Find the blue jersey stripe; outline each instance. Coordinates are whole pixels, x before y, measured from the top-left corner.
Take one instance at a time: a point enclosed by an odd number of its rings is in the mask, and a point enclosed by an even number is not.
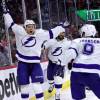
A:
[[[90,69],[96,69],[100,70],[100,65],[96,64],[81,64],[77,63],[79,64],[73,63],[73,67],[75,68],[79,68]]]
[[[20,54],[17,50],[16,54],[21,58],[27,60],[40,60],[40,57],[36,56],[27,56]]]
[[[9,28],[9,29],[13,28],[11,27],[16,23],[12,22]]]
[[[50,39],[54,38],[53,37],[53,33],[51,29],[49,31]]]

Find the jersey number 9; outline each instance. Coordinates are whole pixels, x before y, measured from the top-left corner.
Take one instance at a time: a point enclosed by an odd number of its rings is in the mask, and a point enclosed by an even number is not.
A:
[[[86,43],[84,46],[83,50],[83,54],[90,55],[92,54],[94,50],[94,46],[91,44]]]

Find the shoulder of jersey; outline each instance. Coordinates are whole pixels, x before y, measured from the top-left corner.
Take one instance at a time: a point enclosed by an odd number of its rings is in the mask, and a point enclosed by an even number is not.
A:
[[[39,28],[41,29],[36,29],[36,33],[44,33],[49,31]]]
[[[83,39],[82,38],[78,38],[73,40],[71,41],[73,42],[77,42],[75,43],[81,42],[79,41]]]

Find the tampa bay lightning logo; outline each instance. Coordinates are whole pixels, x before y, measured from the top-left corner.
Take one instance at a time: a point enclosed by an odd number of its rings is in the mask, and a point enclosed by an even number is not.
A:
[[[57,47],[51,54],[54,56],[58,56],[62,54],[62,47]]]
[[[22,44],[22,46],[28,47],[32,47],[35,46],[36,42],[36,38],[32,36],[26,37],[28,36],[25,37],[21,40]]]

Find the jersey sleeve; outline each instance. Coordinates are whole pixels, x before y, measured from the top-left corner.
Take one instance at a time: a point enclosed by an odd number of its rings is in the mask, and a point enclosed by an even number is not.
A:
[[[69,50],[73,51],[76,55],[77,56],[78,56],[80,45],[79,46],[79,41],[80,40],[76,39],[71,42],[71,47],[70,45]]]
[[[71,43],[70,47],[64,51],[66,52],[63,53],[63,55],[61,55],[60,59],[64,59],[62,61],[62,65],[67,64],[72,60],[76,58],[78,55],[78,44],[77,40],[73,40]]]
[[[6,13],[3,14],[4,18],[5,24],[7,28],[10,28],[11,26],[14,22],[10,14],[8,13],[4,14]]]
[[[43,47],[45,48],[43,49],[47,49],[52,46],[53,42],[53,39],[49,40],[45,42]]]
[[[59,34],[60,33],[64,31],[65,29],[61,26],[56,26],[56,27],[49,30],[48,31],[46,30],[41,29],[37,30],[37,33],[41,33],[41,37],[43,40],[47,40],[56,38]]]
[[[26,33],[23,27],[17,24],[15,24],[10,14],[8,13],[7,13],[3,15],[4,17],[5,24],[7,28],[11,28],[14,33],[16,34],[20,34],[21,35]]]
[[[76,58],[76,54],[74,50],[70,49],[68,51],[68,49],[62,54],[64,55],[60,55],[59,59],[61,60],[61,65],[64,66],[68,64],[70,62],[72,62],[70,61]],[[58,66],[59,65],[59,61],[57,61]]]
[[[12,26],[12,30],[15,34],[20,35],[25,35],[26,33],[25,29],[21,26],[19,25],[15,24]]]

